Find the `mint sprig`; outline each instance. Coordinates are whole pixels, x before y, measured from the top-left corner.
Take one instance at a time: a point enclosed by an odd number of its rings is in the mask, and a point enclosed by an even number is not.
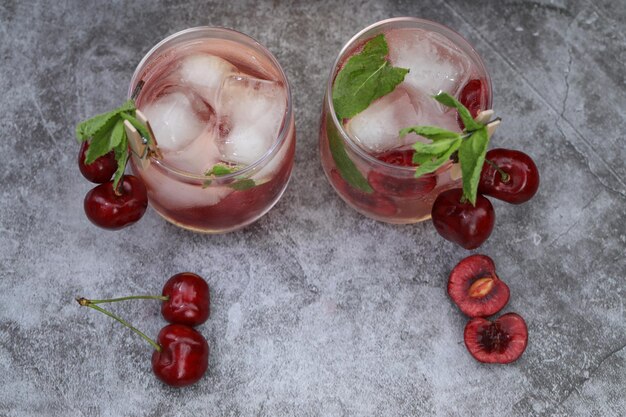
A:
[[[382,33],[368,41],[361,52],[352,56],[338,73],[333,85],[332,94],[333,105],[337,116],[340,120],[352,117],[364,110],[375,100],[393,91],[397,85],[403,81],[409,70],[404,68],[392,67],[390,63],[386,58],[388,54],[388,45]]]
[[[212,181],[214,178],[230,174],[238,171],[243,167],[237,166],[232,167],[222,164],[215,164],[211,169],[207,170],[204,174],[207,178],[203,183],[203,188],[206,188],[211,185]],[[244,191],[254,187],[258,184],[252,179],[243,177],[236,178],[236,180],[228,185],[231,188],[237,191]]]
[[[85,156],[85,164],[90,164],[100,157],[112,151],[113,150],[118,166],[113,178],[113,188],[117,189],[119,182],[124,174],[126,165],[129,158],[128,138],[124,126],[124,120],[128,120],[150,144],[152,139],[148,130],[135,116],[136,107],[134,100],[128,100],[119,107],[111,111],[97,115],[78,124],[75,130],[78,142],[90,141],[89,146]]]
[[[456,109],[465,126],[464,134],[461,134],[434,126],[414,126],[400,130],[400,136],[402,137],[409,133],[415,133],[433,141],[429,143],[416,142],[412,145],[415,150],[413,162],[420,165],[416,168],[415,178],[433,172],[446,163],[454,153],[458,151],[458,158],[461,168],[463,187],[463,197],[475,206],[478,184],[489,141],[489,137],[486,125],[478,122],[473,119],[469,110],[461,103],[453,97],[446,93],[441,93],[433,97],[439,102],[445,105]]]

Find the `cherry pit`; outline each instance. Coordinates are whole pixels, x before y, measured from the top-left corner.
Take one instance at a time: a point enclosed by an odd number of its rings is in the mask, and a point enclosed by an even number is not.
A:
[[[200,380],[208,368],[209,346],[204,336],[192,327],[202,324],[210,317],[210,293],[208,284],[203,278],[196,274],[189,272],[183,272],[173,276],[163,285],[162,295],[141,295],[99,300],[95,299],[77,298],[79,304],[99,311],[129,328],[149,343],[154,349],[151,360],[153,372],[157,378],[168,385],[175,387],[181,387],[193,384]],[[155,341],[124,320],[99,305],[103,304],[137,299],[147,299],[158,300],[162,302],[161,311],[163,316],[170,324],[162,328]]]

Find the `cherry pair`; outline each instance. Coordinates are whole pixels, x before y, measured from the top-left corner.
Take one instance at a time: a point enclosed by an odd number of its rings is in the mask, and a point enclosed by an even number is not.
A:
[[[460,261],[454,268],[449,277],[447,290],[450,297],[463,313],[471,318],[464,329],[464,339],[467,349],[474,358],[483,363],[496,363],[505,364],[517,360],[523,353],[527,345],[528,333],[526,324],[522,317],[515,313],[507,313],[492,321],[485,318],[499,312],[508,302],[510,293],[508,287],[496,274],[495,265],[492,259],[484,255],[472,255]]]
[[[203,376],[208,367],[209,347],[205,337],[192,327],[203,323],[208,319],[210,312],[210,294],[209,287],[205,280],[196,274],[187,272],[174,275],[166,282],[160,296],[132,296],[102,300],[77,299],[80,305],[89,307],[99,311],[113,318],[138,334],[153,346],[152,367],[154,374],[162,381],[170,386],[181,387],[195,383]],[[156,342],[125,321],[99,306],[99,304],[129,300],[133,299],[154,299],[162,301],[161,312],[163,316],[170,324],[160,330]]]
[[[142,181],[131,175],[124,175],[116,189],[114,190],[112,178],[118,168],[118,164],[112,151],[98,158],[90,164],[85,163],[86,153],[89,147],[89,142],[83,142],[79,151],[78,163],[80,171],[85,178],[94,183],[100,184],[88,192],[84,201],[84,209],[88,218],[93,224],[106,229],[115,230],[123,228],[135,223],[144,215],[148,202],[147,191]]]
[[[491,234],[495,221],[495,212],[491,203],[484,195],[490,196],[512,204],[521,204],[531,199],[535,194],[539,186],[539,174],[536,165],[528,155],[520,151],[505,149],[494,149],[487,152],[478,186],[478,193],[475,206],[463,199],[463,190],[459,188],[448,190],[440,194],[434,202],[432,210],[432,217],[433,223],[438,233],[448,240],[455,242],[467,249],[474,249],[480,246]]]

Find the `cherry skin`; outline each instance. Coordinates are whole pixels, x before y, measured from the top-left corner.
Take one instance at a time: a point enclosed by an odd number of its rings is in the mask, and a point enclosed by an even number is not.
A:
[[[188,326],[177,324],[170,324],[161,329],[156,341],[162,350],[153,352],[151,363],[154,374],[162,381],[170,386],[179,387],[190,385],[200,380],[208,368],[209,346],[205,338],[196,330]]]
[[[96,159],[92,164],[85,164],[85,156],[89,146],[89,142],[83,142],[80,149],[78,159],[78,165],[81,173],[86,179],[94,183],[105,183],[112,178],[118,167],[113,151],[110,152]]]
[[[460,202],[464,192],[459,188],[448,190],[440,194],[434,202],[431,214],[433,223],[438,233],[446,239],[456,243],[468,250],[477,248],[488,238],[492,231],[495,221],[495,212],[489,200],[478,194],[475,207],[469,202]]]
[[[514,204],[520,204],[529,200],[536,194],[540,182],[538,169],[531,157],[521,151],[498,148],[487,152],[486,159],[496,165],[503,173],[499,172],[496,167],[486,161],[483,166],[479,183],[478,191],[483,194]]]
[[[184,272],[172,276],[165,284],[163,288],[162,295],[168,297],[168,300],[162,303],[161,312],[166,321],[173,323],[194,326],[204,323],[208,318],[210,314],[210,292],[208,284],[203,278],[196,274],[189,272]]]
[[[84,204],[84,210],[89,220],[94,224],[105,229],[116,230],[131,225],[137,221],[142,217],[146,210],[148,202],[147,191],[142,181],[136,177],[129,175],[125,175],[122,179],[119,185],[119,196],[113,189],[113,181],[109,181],[96,187],[89,191],[85,197]]]
[[[386,163],[393,165],[405,166],[407,167],[416,166],[413,162],[414,149],[406,149],[404,150],[392,150],[379,155],[376,158]]]
[[[402,178],[396,177],[373,170],[368,174],[368,181],[374,190],[382,194],[406,198],[415,198],[422,197],[426,195],[435,188],[437,181],[435,176],[431,174],[424,175],[418,178]],[[389,164],[408,167],[413,167],[417,166],[412,160],[414,152],[411,148],[403,150],[393,150],[377,156],[378,159]]]

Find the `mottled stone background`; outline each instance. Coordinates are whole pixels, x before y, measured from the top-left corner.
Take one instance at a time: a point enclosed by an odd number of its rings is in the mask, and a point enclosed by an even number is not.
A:
[[[626,77],[626,3],[622,0],[462,1],[228,1],[104,1],[1,0],[0,11],[0,416],[412,416],[423,415],[548,416],[626,416],[626,317],[624,312],[626,231]],[[339,49],[356,31],[382,18],[405,15],[425,17],[453,27],[474,44],[494,77],[495,107],[504,120],[493,145],[522,149],[537,159],[543,183],[534,201],[520,207],[494,202],[498,218],[493,236],[479,251],[492,256],[513,294],[507,309],[525,316],[531,333],[526,354],[512,366],[482,366],[465,351],[462,334],[466,320],[448,299],[444,289],[448,272],[468,252],[438,237],[430,222],[413,226],[394,226],[367,220],[348,208],[334,193],[322,174],[317,149],[317,124],[326,76]],[[90,225],[83,214],[82,199],[91,186],[78,174],[73,127],[79,120],[117,105],[125,96],[130,76],[139,60],[155,43],[175,31],[198,25],[228,26],[249,34],[268,46],[285,68],[293,87],[298,137],[295,172],[285,196],[269,214],[243,231],[222,236],[195,235],[166,224],[151,209],[137,226],[111,234]],[[150,370],[150,349],[143,341],[96,312],[79,308],[72,298],[158,292],[171,273],[194,270],[207,278],[213,290],[213,315],[201,328],[212,348],[208,377],[189,389],[171,389],[156,380]],[[114,309],[154,336],[163,324],[156,302],[118,304]]]

